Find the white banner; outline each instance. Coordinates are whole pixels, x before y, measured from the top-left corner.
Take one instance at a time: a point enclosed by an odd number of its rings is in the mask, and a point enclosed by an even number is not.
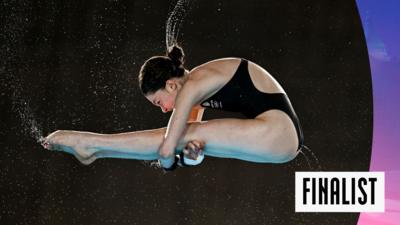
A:
[[[296,212],[384,212],[384,172],[296,172],[295,177],[295,208]]]

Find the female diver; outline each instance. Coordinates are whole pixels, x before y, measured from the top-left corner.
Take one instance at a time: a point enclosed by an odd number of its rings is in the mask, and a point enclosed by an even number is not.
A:
[[[141,68],[139,76],[139,85],[143,94],[151,103],[160,108],[164,113],[173,111],[167,127],[158,129],[115,134],[99,134],[87,132],[69,131],[57,131],[44,138],[43,145],[46,149],[65,151],[75,155],[83,164],[89,164],[97,158],[126,158],[142,160],[154,160],[159,159],[163,168],[167,169],[174,168],[177,163],[176,155],[183,151],[187,160],[195,159],[203,153],[210,156],[237,159],[260,163],[282,163],[292,160],[303,146],[303,136],[299,121],[286,94],[281,86],[268,72],[258,65],[245,59],[235,58],[223,58],[207,62],[189,71],[183,67],[184,52],[181,48],[175,44],[166,56],[155,56],[147,60]],[[247,119],[237,119],[227,118],[200,122],[192,120],[201,118],[204,108],[210,108],[243,113]]]

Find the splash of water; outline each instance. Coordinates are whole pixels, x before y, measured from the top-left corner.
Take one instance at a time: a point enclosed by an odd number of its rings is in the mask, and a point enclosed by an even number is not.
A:
[[[20,118],[23,125],[24,132],[32,137],[39,143],[43,140],[43,130],[41,126],[37,121],[31,107],[30,106],[28,101],[22,97],[23,90],[22,88],[22,84],[18,78],[14,77],[11,81],[9,85],[12,89],[11,99],[12,101],[12,107],[13,111],[17,113]]]
[[[308,166],[310,170],[321,171],[322,169],[321,165],[317,157],[312,150],[307,147],[308,146],[303,146],[298,152],[304,156],[308,165]]]
[[[179,33],[180,28],[183,21],[189,10],[190,0],[178,0],[175,6],[171,12],[170,11],[169,16],[166,23],[166,45],[167,49],[169,49],[178,42],[177,41],[177,40]]]

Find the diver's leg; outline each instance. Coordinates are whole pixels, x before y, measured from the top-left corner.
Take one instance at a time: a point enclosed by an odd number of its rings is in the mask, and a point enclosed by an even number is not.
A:
[[[272,121],[261,119],[217,119],[206,122],[188,124],[187,128],[179,142],[177,147],[177,151],[181,151],[184,146],[188,141],[195,140],[199,140],[206,143],[204,153],[211,156],[229,158],[235,158],[255,162],[284,162],[292,159],[296,154],[296,143],[281,141],[287,139],[286,128],[281,129]],[[65,146],[71,146],[75,149],[77,154],[81,158],[92,161],[91,157],[98,157],[123,158],[127,158],[143,160],[151,160],[158,159],[158,149],[162,142],[165,132],[165,128],[159,129],[107,135],[83,132],[69,131],[61,131],[60,136],[68,136],[69,142],[62,139],[60,145]]]
[[[204,154],[210,156],[226,158],[234,158],[254,162],[267,163],[279,163],[286,162],[294,158],[297,154],[297,146],[298,144],[296,131],[292,123],[289,118],[283,118],[288,116],[281,113],[279,115],[269,119],[262,118],[252,119],[219,119],[211,120],[205,123],[196,123],[189,127],[185,136],[185,141],[198,140],[205,142]]]
[[[166,128],[159,129],[131,132],[116,134],[101,134],[89,132],[85,132],[65,130],[61,130],[54,132],[43,140],[45,148],[52,150],[64,151],[73,155],[83,164],[89,164],[98,158],[120,158],[144,160],[153,160],[158,159],[158,147],[162,142]]]

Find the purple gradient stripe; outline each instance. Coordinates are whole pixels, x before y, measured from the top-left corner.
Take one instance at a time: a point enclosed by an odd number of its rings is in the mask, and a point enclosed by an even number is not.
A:
[[[385,213],[362,213],[359,218],[358,225],[398,225],[400,220],[400,56],[400,1],[394,0],[376,1],[378,0],[356,0],[363,25],[368,47],[369,57],[372,75],[374,112],[374,120],[373,141],[370,171],[385,171]]]

